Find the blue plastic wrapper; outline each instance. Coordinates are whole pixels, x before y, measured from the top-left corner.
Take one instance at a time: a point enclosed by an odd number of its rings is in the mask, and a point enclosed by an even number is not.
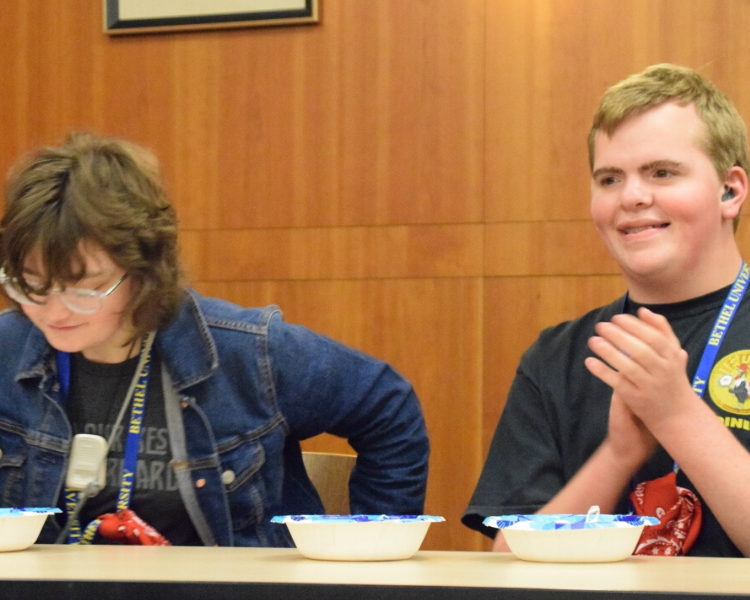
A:
[[[348,523],[375,522],[381,522],[385,521],[396,522],[411,523],[420,521],[439,522],[446,520],[442,517],[429,515],[288,515],[284,516],[276,516],[271,519],[271,523],[305,522]]]
[[[19,516],[33,514],[47,514],[60,513],[61,509],[54,507],[34,507],[30,508],[0,508],[0,517],[11,516]]]
[[[598,515],[593,519],[586,515],[578,514],[533,514],[529,515],[512,515],[487,517],[482,523],[486,526],[501,529],[509,528],[531,530],[560,530],[599,529],[659,524],[659,520],[653,517],[634,515]]]

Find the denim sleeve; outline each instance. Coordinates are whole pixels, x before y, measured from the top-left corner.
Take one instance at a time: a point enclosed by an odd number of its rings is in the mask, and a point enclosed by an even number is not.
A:
[[[351,510],[355,514],[419,514],[423,513],[428,469],[429,446],[425,423],[419,402],[410,384],[387,364],[302,327],[285,323],[277,314],[272,320],[269,329],[269,354],[276,395],[280,410],[286,419],[293,437],[301,440],[326,432],[346,439],[359,456],[350,481]]]

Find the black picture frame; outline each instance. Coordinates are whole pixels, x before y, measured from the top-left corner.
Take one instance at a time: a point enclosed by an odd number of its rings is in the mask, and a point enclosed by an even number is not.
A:
[[[204,29],[283,25],[313,24],[318,22],[319,0],[190,0],[189,9],[174,0],[103,0],[104,32],[112,35]],[[193,14],[186,14],[186,10],[192,10]]]

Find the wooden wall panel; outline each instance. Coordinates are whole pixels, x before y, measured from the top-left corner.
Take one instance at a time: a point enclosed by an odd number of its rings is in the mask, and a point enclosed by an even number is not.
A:
[[[0,61],[4,91],[0,96],[0,123],[2,138],[0,146],[0,172],[5,173],[9,164],[20,153],[45,142],[57,141],[73,125],[78,125],[87,120],[86,115],[95,102],[92,91],[94,74],[90,68],[89,44],[100,32],[84,26],[81,30],[77,29],[79,15],[87,13],[91,3],[84,0],[51,0],[45,3],[12,1],[3,3],[0,9]],[[62,60],[74,56],[78,60]]]
[[[340,104],[341,114],[341,194],[348,203],[341,206],[343,222],[403,223],[473,222],[481,219],[483,195],[482,149],[484,140],[484,0],[409,2],[398,0],[375,2],[327,2],[327,10],[338,10],[342,37]]]
[[[2,6],[10,18],[0,20],[5,82],[15,93],[2,104],[18,123],[6,122],[19,143],[0,156],[2,171],[19,152],[43,143],[56,143],[70,128],[88,128],[126,137],[152,147],[160,157],[185,229],[297,226],[477,222],[482,214],[484,0],[416,2],[393,0],[324,3],[321,25],[107,37],[102,32],[101,3],[90,0],[72,2],[7,0]]]
[[[173,107],[164,117],[166,130],[173,130],[174,147],[166,153],[165,169],[173,184],[184,227],[221,229],[258,227],[469,222],[480,220],[482,207],[483,79],[481,2],[474,0],[465,3],[329,2],[322,10],[323,25],[298,28],[190,33],[159,37],[168,54]],[[153,93],[148,80],[138,86],[148,98]],[[451,21],[452,29],[439,26]]]
[[[591,220],[581,221],[537,221],[494,223],[485,225],[485,275],[491,276],[550,275],[571,275],[619,273],[616,262],[610,257]]]
[[[482,229],[480,225],[438,225],[434,226],[409,226],[239,230],[221,231],[183,231],[182,236],[182,253],[188,270],[194,280],[225,281],[291,279],[307,279],[449,277],[482,276]]]

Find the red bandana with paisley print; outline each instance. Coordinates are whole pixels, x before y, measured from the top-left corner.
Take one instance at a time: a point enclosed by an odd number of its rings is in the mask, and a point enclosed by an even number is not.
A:
[[[700,500],[692,491],[676,485],[676,473],[672,472],[665,476],[638,484],[630,496],[635,514],[659,518],[660,524],[645,527],[633,554],[673,556],[686,554],[693,544],[700,530],[702,519],[702,509]]]

